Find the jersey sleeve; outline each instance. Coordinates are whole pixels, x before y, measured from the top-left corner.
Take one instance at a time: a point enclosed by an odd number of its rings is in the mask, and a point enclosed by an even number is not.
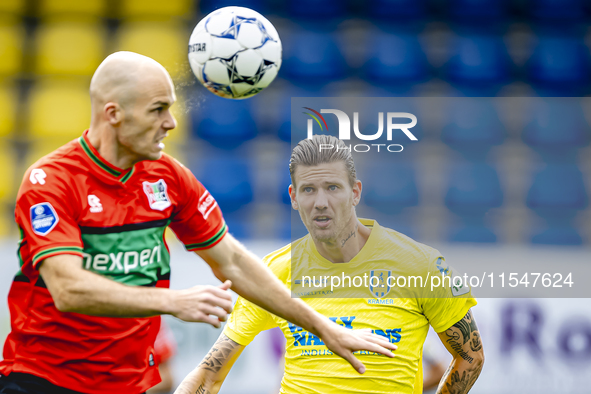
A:
[[[240,345],[247,346],[261,332],[273,328],[277,326],[276,317],[268,311],[241,297],[239,297],[224,329],[224,333],[231,339]],[[264,257],[263,261],[277,278],[285,285],[290,281],[290,255],[289,248],[285,247]]]
[[[440,333],[446,330],[459,321],[466,315],[469,309],[477,304],[476,300],[472,296],[469,285],[464,286],[452,283],[453,277],[462,276],[446,263],[444,258],[440,255],[432,255],[430,259],[429,270],[431,276],[448,277],[451,279],[442,280],[441,286],[435,287],[433,290],[425,289],[430,292],[422,299],[422,305],[423,313],[429,321],[435,332]]]
[[[219,242],[227,232],[227,227],[223,219],[221,210],[214,198],[186,167],[179,165],[180,183],[179,187],[181,200],[172,220],[170,227],[185,246],[186,250],[193,251],[210,248]]]
[[[83,245],[80,231],[76,219],[79,215],[79,206],[71,190],[72,186],[68,186],[67,181],[59,170],[49,167],[39,167],[27,171],[17,197],[15,213],[15,220],[21,231],[22,240],[21,245],[26,245],[28,254],[24,264],[31,262],[33,268],[37,268],[40,262],[49,257],[61,254],[71,254],[83,257]]]
[[[272,314],[243,298],[239,297],[236,303],[228,321],[224,329],[224,334],[237,343],[243,346],[247,346],[261,332],[275,327],[276,325]]]

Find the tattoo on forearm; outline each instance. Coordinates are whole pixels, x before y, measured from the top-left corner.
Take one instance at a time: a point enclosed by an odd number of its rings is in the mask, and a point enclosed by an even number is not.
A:
[[[459,369],[453,361],[452,362],[442,378],[437,394],[464,394],[468,393],[480,374],[483,364],[483,360],[479,357],[475,359],[476,356],[470,352],[478,352],[482,350],[482,345],[479,332],[471,311],[468,311],[465,317],[445,332],[449,346],[463,359],[467,361],[471,366]],[[464,347],[468,343],[469,349]]]
[[[211,392],[210,391],[205,389],[203,384],[201,384],[198,388],[195,394],[211,394]]]
[[[222,335],[216,342],[208,354],[204,357],[203,361],[199,365],[199,367],[210,371],[216,373],[220,370],[223,365],[225,360],[229,357],[233,350],[239,345],[234,341],[229,338],[225,335]],[[203,393],[205,394],[208,392],[204,391]]]
[[[443,376],[439,387],[436,394],[467,394],[476,381],[482,368],[482,362],[480,360],[470,367],[462,371],[461,376],[459,371],[453,369],[453,361]]]

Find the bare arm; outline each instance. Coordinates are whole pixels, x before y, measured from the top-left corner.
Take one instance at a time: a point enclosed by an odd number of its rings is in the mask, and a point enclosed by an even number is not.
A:
[[[245,347],[235,342],[222,333],[209,352],[200,363],[181,383],[174,394],[214,394],[218,393],[228,373],[239,356]]]
[[[74,312],[97,316],[122,317],[147,317],[162,314],[171,314],[185,321],[206,322],[220,328],[220,321],[225,321],[227,313],[232,311],[231,297],[226,290],[231,286],[230,281],[218,287],[210,286],[197,286],[190,289],[176,290],[124,285],[84,269],[81,257],[64,254],[48,258],[40,263],[39,271],[53,299],[57,309],[63,312]]]
[[[338,355],[346,359],[358,372],[363,373],[365,369],[362,363],[351,352],[359,350],[367,350],[393,357],[389,349],[394,351],[397,347],[384,338],[365,330],[348,330],[332,322],[312,309],[300,299],[292,298],[289,292],[285,287],[259,259],[248,251],[228,233],[218,244],[211,248],[197,253],[210,265],[215,275],[221,280],[232,280],[232,289],[246,299],[258,305],[272,313],[297,325],[322,338],[328,348]]]
[[[464,318],[444,332],[438,334],[441,340],[453,357],[453,359],[442,379],[437,390],[437,394],[463,394],[468,393],[479,376],[483,366],[484,360],[484,355],[480,335],[475,321],[470,310]]]

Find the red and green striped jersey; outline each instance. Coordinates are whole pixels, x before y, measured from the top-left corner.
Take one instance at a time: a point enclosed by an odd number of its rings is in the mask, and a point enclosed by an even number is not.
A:
[[[22,233],[18,253],[22,267],[13,282],[8,298],[11,317],[11,331],[4,345],[4,360],[0,362],[0,374],[7,375],[13,372],[29,373],[48,380],[59,386],[89,394],[142,393],[160,381],[154,358],[154,342],[159,329],[159,318],[106,318],[58,311],[38,271],[39,266],[45,258],[61,254],[72,254],[82,257],[84,268],[126,285],[169,287],[170,257],[164,237],[165,227],[170,227],[189,251],[212,247],[223,238],[227,230],[220,210],[215,200],[186,167],[167,155],[156,161],[142,161],[127,170],[117,168],[105,161],[88,141],[85,131],[83,136],[69,143],[38,161],[26,172],[17,197],[15,218]]]

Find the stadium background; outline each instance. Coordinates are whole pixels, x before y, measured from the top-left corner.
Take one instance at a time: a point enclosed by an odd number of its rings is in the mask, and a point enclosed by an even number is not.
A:
[[[290,240],[290,211],[285,192],[288,181],[287,166],[290,148],[290,97],[333,96],[587,97],[590,93],[591,2],[580,0],[497,1],[491,0],[251,0],[194,2],[190,0],[0,0],[0,180],[1,292],[4,297],[17,266],[15,242],[18,232],[13,223],[14,198],[25,169],[38,158],[79,135],[89,124],[88,84],[93,71],[106,55],[117,50],[132,50],[155,58],[169,70],[177,86],[178,102],[174,111],[180,127],[170,133],[166,150],[189,166],[217,199],[232,232],[261,255]],[[509,248],[520,251],[541,247],[558,261],[565,256],[591,264],[591,209],[587,206],[591,185],[591,160],[588,100],[583,98],[573,105],[570,119],[538,123],[538,127],[508,127],[505,114],[495,106],[470,127],[451,116],[448,127],[422,136],[423,155],[434,167],[451,169],[443,178],[426,172],[411,156],[399,156],[399,188],[389,191],[388,209],[395,207],[398,229],[426,243],[437,245],[446,256],[467,255],[471,258]],[[487,355],[485,371],[473,392],[512,392],[511,385],[521,384],[519,392],[553,393],[590,392],[583,377],[591,373],[591,310],[584,300],[482,300],[475,313],[483,331]],[[187,40],[194,25],[207,13],[224,5],[243,5],[261,12],[276,26],[284,46],[284,61],[277,80],[262,94],[244,101],[229,101],[214,96],[197,84],[186,61]],[[262,336],[243,356],[221,392],[260,393],[274,392],[280,371],[276,341],[272,334]],[[176,370],[178,379],[203,356],[217,335],[216,330],[169,320],[180,344]],[[196,283],[216,282],[206,267],[178,249],[173,245],[173,287],[186,287]],[[6,304],[0,308],[0,338],[9,330]],[[380,212],[380,203],[369,200],[362,209]],[[484,133],[481,125],[500,121],[498,129]],[[368,172],[365,182],[380,184]]]

